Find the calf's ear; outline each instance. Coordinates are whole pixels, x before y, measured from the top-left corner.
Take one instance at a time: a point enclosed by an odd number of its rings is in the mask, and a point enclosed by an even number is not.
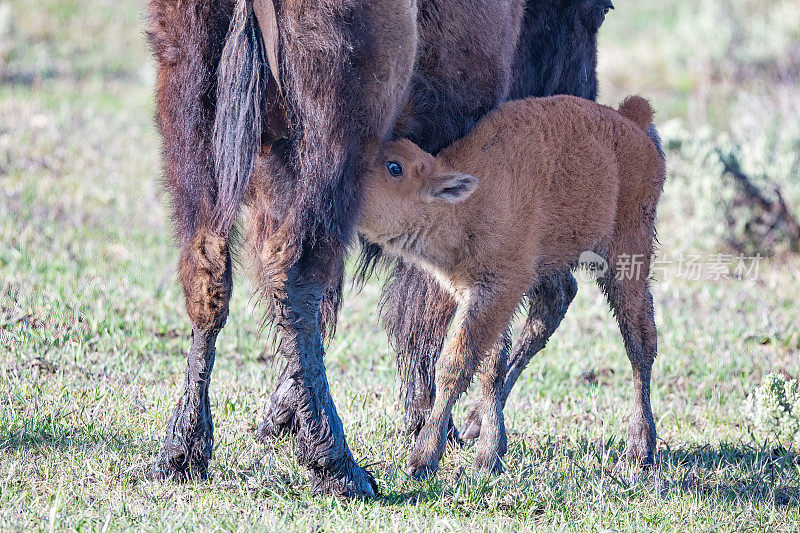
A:
[[[476,189],[478,185],[478,179],[472,175],[466,174],[445,174],[439,176],[431,192],[432,197],[453,204],[459,203],[470,197]]]

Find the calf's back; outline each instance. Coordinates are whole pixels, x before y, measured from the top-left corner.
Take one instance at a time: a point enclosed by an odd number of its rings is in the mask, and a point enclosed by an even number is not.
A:
[[[482,241],[506,243],[511,250],[492,254],[500,261],[522,261],[535,257],[538,263],[531,265],[540,275],[573,263],[584,250],[605,250],[614,238],[628,228],[639,227],[652,238],[652,230],[641,218],[642,210],[653,212],[661,187],[659,151],[642,127],[613,109],[575,97],[559,96],[508,102],[481,121],[472,133],[444,150],[438,157],[446,167],[475,175],[479,181],[478,189],[458,210],[467,217],[474,212],[488,218],[470,233]]]

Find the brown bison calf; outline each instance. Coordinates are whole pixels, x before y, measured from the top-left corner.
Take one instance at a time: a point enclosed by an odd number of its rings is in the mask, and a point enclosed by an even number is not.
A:
[[[653,246],[656,206],[665,177],[664,156],[652,122],[653,110],[645,99],[631,96],[616,110],[582,99],[568,96],[507,102],[480,122],[472,133],[433,157],[406,139],[386,145],[379,162],[363,178],[364,198],[359,230],[367,240],[433,274],[465,309],[460,328],[436,364],[436,395],[433,410],[420,434],[409,463],[409,474],[419,478],[435,471],[445,448],[448,423],[454,402],[466,390],[476,370],[480,376],[484,410],[475,464],[478,470],[499,471],[506,448],[502,387],[505,378],[510,319],[522,300],[543,278],[566,268],[576,268],[583,252],[590,251],[603,257],[610,268],[597,280],[615,312],[633,370],[635,393],[628,435],[628,458],[646,464],[653,462],[656,433],[649,397],[650,372],[656,353],[656,331],[647,276]],[[641,262],[641,275],[634,275],[618,267],[631,257]]]

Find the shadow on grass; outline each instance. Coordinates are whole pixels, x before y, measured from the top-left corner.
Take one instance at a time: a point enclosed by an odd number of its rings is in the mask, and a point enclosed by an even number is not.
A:
[[[654,474],[661,472],[670,474],[668,479],[682,491],[716,496],[729,501],[750,501],[772,503],[779,506],[800,507],[800,454],[794,449],[773,446],[765,442],[761,445],[742,443],[737,444],[723,443],[716,445],[694,445],[672,449],[668,448],[660,451]]]
[[[77,427],[53,421],[48,418],[37,420],[28,420],[20,424],[7,425],[0,423],[0,451],[13,452],[27,450],[49,449],[59,451],[82,450],[99,450],[97,449],[131,451],[139,448],[141,440],[130,434],[112,431],[102,428],[95,428],[90,424],[85,427]]]
[[[401,506],[440,501],[454,503],[463,508],[465,515],[481,509],[481,502],[488,503],[501,512],[505,510],[514,511],[524,508],[543,511],[547,505],[547,499],[556,497],[578,501],[595,498],[598,485],[613,499],[636,501],[644,498],[701,497],[710,503],[723,502],[765,504],[783,507],[800,507],[800,456],[795,450],[766,445],[721,443],[717,445],[691,445],[675,448],[665,447],[658,451],[655,466],[643,470],[629,466],[624,458],[624,443],[610,441],[604,445],[584,440],[571,443],[544,442],[533,446],[523,442],[513,442],[508,455],[508,473],[496,478],[474,477],[461,474],[452,479],[437,479],[419,483],[408,480],[400,484],[404,490],[392,491],[375,498],[379,506]]]
[[[447,508],[449,512],[465,516],[480,512],[541,514],[556,500],[579,503],[597,498],[597,490],[601,490],[610,500],[636,502],[647,498],[700,497],[710,503],[751,503],[800,508],[800,454],[792,449],[744,443],[722,443],[714,445],[690,445],[674,448],[662,445],[657,454],[655,466],[644,471],[628,466],[624,458],[624,442],[554,441],[549,439],[538,442],[523,438],[512,440],[507,459],[507,473],[497,477],[475,476],[465,470],[447,473],[447,462],[455,459],[445,457],[443,473],[431,480],[418,482],[375,464],[383,492],[371,501],[380,507],[430,506]],[[132,452],[146,448],[145,455],[150,454],[149,445],[135,435],[90,426],[76,427],[44,418],[10,425],[0,421],[0,452],[51,450],[67,453],[110,450]],[[246,467],[214,465],[216,472],[202,490],[223,490],[227,487],[237,487],[248,480],[262,486],[263,498],[300,499],[307,488],[299,471],[288,478],[276,473],[271,460],[261,459]],[[286,441],[269,446],[268,456],[291,453]]]

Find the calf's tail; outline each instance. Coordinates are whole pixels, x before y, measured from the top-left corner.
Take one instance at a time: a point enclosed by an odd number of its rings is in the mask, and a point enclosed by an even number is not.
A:
[[[629,119],[643,129],[653,142],[663,160],[665,156],[659,134],[652,122],[655,112],[648,100],[642,97],[634,95],[626,98],[619,106],[618,111],[621,115]]]
[[[639,96],[628,96],[619,106],[618,111],[621,115],[636,123],[641,129],[646,131],[648,127],[652,122],[655,113],[649,102],[645,99]]]

